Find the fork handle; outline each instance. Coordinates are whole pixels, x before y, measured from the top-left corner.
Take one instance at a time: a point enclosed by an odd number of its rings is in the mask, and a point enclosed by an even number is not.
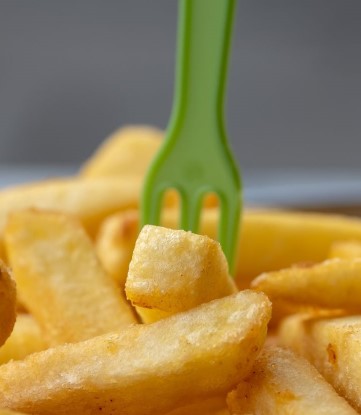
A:
[[[182,123],[198,125],[208,125],[213,119],[223,130],[223,110],[224,96],[233,19],[236,0],[180,0],[180,19],[178,27],[178,49],[175,100],[175,105],[173,109],[171,123]]]

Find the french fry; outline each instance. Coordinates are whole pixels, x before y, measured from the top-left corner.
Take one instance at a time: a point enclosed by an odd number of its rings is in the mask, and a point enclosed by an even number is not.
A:
[[[262,273],[288,267],[295,263],[304,262],[317,262],[325,260],[328,256],[329,250],[333,242],[340,240],[352,239],[361,241],[361,220],[348,218],[342,216],[279,211],[273,210],[246,210],[243,217],[238,261],[236,269],[236,282],[239,288],[244,288],[249,286],[252,279]],[[120,213],[106,219],[102,225],[97,240],[97,250],[104,266],[117,281],[124,282],[139,228],[138,224],[137,211]],[[218,219],[218,210],[209,208],[204,211],[201,226],[199,233],[216,239]],[[162,226],[173,229],[178,228],[178,211],[169,209],[162,214]]]
[[[332,244],[330,250],[329,254],[329,258],[352,259],[361,258],[361,241],[337,241]]]
[[[229,275],[227,261],[219,243],[208,237],[181,230],[173,230],[157,226],[145,225],[140,233],[136,242],[126,282],[126,296],[136,308],[143,321],[148,323],[159,319],[159,311],[165,316],[190,309],[206,302],[237,292],[234,282]]]
[[[77,220],[63,214],[41,211],[28,210],[11,213],[5,232],[5,243],[10,263],[13,269],[19,292],[24,304],[37,320],[42,328],[49,344],[57,344],[65,342],[76,342],[123,327],[135,322],[133,315],[115,283],[102,269],[98,260],[92,243],[85,231]]]
[[[270,302],[264,294],[250,291],[244,291],[239,293],[217,300],[149,325],[133,325],[119,333],[113,333],[95,337],[83,342],[63,345],[30,355],[22,361],[16,361],[0,366],[0,405],[11,409],[43,415],[53,413],[60,415],[72,413],[76,414],[100,412],[104,414],[145,415],[168,412],[186,402],[191,403],[205,397],[217,396],[228,391],[248,375],[264,341],[271,312]]]
[[[19,412],[15,412],[7,409],[0,409],[0,415],[27,415]]]
[[[266,415],[286,415],[291,414],[298,415],[357,415],[356,411],[340,396],[336,392],[307,360],[297,356],[288,350],[277,347],[269,347],[264,350],[254,365],[251,376],[239,384],[236,390],[230,393],[228,397],[229,410],[232,415],[245,415],[249,414]]]
[[[293,347],[296,345],[296,351],[308,359],[331,384],[333,385],[340,395],[345,397],[356,410],[361,411],[361,316],[349,316],[334,318],[306,318],[304,315],[299,317],[288,318],[282,323],[280,333],[280,339],[283,344]]]
[[[353,310],[361,310],[361,258],[348,260],[334,259],[310,266],[297,266],[282,270],[263,274],[256,278],[252,283],[252,288],[265,292],[275,303],[278,300],[285,300],[293,304],[304,304],[316,306],[323,308]]]
[[[16,317],[16,288],[15,283],[9,270],[4,263],[0,259],[0,346],[3,345],[6,340],[10,335],[13,329],[15,323]]]
[[[44,339],[44,335],[33,317],[29,314],[18,314],[16,320],[12,333],[0,349],[0,364],[3,364],[11,360],[20,360],[30,354],[38,351],[45,350],[48,346]]]
[[[159,148],[163,138],[164,133],[160,130],[156,128],[148,126],[126,126],[115,131],[109,138],[105,140],[90,159],[85,164],[81,170],[80,175],[84,177],[96,177],[113,176],[126,177],[130,175],[136,175],[143,178],[148,168],[151,161]]]
[[[18,186],[0,191],[0,239],[1,239],[8,215],[12,212],[29,208],[36,208],[62,212],[72,214],[78,217],[91,236],[97,232],[98,226],[105,217],[117,211],[127,209],[138,206],[139,195],[141,186],[141,179],[135,178],[100,178],[84,180],[72,178],[66,179],[57,179]]]

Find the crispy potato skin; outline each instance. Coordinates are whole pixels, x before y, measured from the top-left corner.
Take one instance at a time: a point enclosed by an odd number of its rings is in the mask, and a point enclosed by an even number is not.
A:
[[[150,325],[135,325],[119,333],[107,334],[79,343],[63,345],[30,355],[22,361],[16,361],[0,366],[0,406],[33,414],[41,415],[78,413],[91,414],[100,411],[104,414],[149,415],[156,413],[165,413],[180,406],[186,400],[190,403],[208,396],[215,396],[225,393],[248,375],[265,339],[271,308],[269,301],[263,294],[250,291],[244,291],[222,299],[215,300],[184,313],[180,313]]]
[[[100,334],[106,333],[136,322],[133,314],[112,278],[105,273],[98,260],[91,240],[77,220],[64,214],[32,210],[11,213],[5,232],[5,239],[9,260],[14,272],[19,292],[24,303],[39,323],[49,344],[53,345],[84,340]]]
[[[3,345],[12,332],[16,319],[16,287],[15,282],[11,275],[10,271],[4,263],[0,259],[0,346]]]
[[[335,388],[336,390],[350,402],[355,409],[361,412],[361,318],[359,315],[355,316],[348,316],[333,318],[320,318],[303,315],[296,315],[287,318],[280,326],[279,335],[281,343],[291,348],[308,359]]]
[[[260,357],[256,360],[251,376],[239,384],[236,390],[229,394],[227,401],[232,415],[246,415],[252,413],[260,415],[286,415],[290,414],[299,415],[356,415],[357,413],[325,380],[313,366],[304,359],[297,356],[289,350],[271,346],[264,349]]]

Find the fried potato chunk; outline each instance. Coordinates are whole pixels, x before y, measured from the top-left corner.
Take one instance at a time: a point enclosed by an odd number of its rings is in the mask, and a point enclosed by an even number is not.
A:
[[[82,168],[80,174],[84,177],[94,177],[115,176],[126,177],[130,175],[137,175],[143,178],[153,158],[160,146],[164,133],[160,130],[156,128],[148,126],[127,126],[117,130],[107,139],[106,139]]]
[[[239,384],[236,390],[228,395],[228,403],[231,415],[245,415],[249,414],[266,415],[356,415],[357,413],[332,387],[307,360],[297,356],[288,350],[277,347],[268,347],[262,353],[254,365],[251,376]]]
[[[18,314],[16,320],[13,331],[2,347],[0,349],[0,364],[6,363],[10,360],[19,360],[30,354],[38,351],[45,350],[48,346],[44,338],[44,336],[38,324],[30,314]]]
[[[0,415],[26,415],[26,414],[18,412],[16,412],[6,409],[0,409]]]
[[[334,243],[333,243],[330,249],[329,256],[329,258],[352,259],[359,258],[361,258],[361,242],[359,241],[338,241]]]
[[[208,237],[181,230],[174,230],[152,225],[145,225],[139,235],[134,250],[126,283],[126,291],[127,297],[137,309],[144,322],[151,322],[159,319],[158,311],[163,312],[163,316],[187,310],[201,304],[236,292],[236,287],[229,275],[227,261],[219,243]]]
[[[49,344],[57,344],[65,342],[75,342],[118,329],[135,322],[132,312],[112,278],[105,273],[98,260],[91,240],[77,220],[63,214],[42,211],[28,210],[11,214],[5,233],[5,243],[10,263],[13,269],[20,296],[26,307],[38,321]]]
[[[39,415],[100,412],[108,415],[116,413],[127,415],[149,415],[166,412],[181,406],[183,402],[192,402],[206,397],[217,396],[228,391],[248,375],[264,341],[271,312],[270,302],[264,294],[250,291],[244,291],[209,303],[149,325],[134,325],[118,333],[105,334],[79,343],[63,345],[30,355],[22,361],[16,361],[0,366],[0,406],[32,413]]]
[[[353,239],[361,241],[361,220],[348,218],[343,216],[280,211],[274,210],[246,210],[243,215],[238,259],[236,269],[236,282],[239,288],[249,287],[251,280],[263,272],[267,272],[287,267],[299,262],[318,262],[327,259],[332,243],[339,240]],[[101,226],[97,241],[97,250],[104,266],[116,280],[121,282],[125,281],[127,271],[138,232],[138,212],[122,212],[106,219]],[[214,208],[204,209],[199,233],[217,239],[217,225],[219,221],[218,210]],[[170,209],[163,211],[161,225],[168,228],[176,229],[178,225],[178,211]]]
[[[360,259],[346,260],[334,259],[310,266],[296,266],[291,268],[269,273],[265,273],[256,278],[252,283],[252,287],[258,290],[265,292],[273,301],[282,300],[286,300],[294,304],[304,304],[327,308],[351,310],[361,310],[361,257]]]
[[[0,346],[3,345],[6,340],[10,335],[13,329],[16,319],[16,288],[15,283],[9,270],[4,263],[0,259]]]
[[[293,316],[286,319],[281,325],[279,335],[281,343],[296,350],[296,352],[306,357],[335,388],[341,396],[345,397],[356,410],[361,411],[361,316],[349,316],[333,318],[308,318],[304,316]]]

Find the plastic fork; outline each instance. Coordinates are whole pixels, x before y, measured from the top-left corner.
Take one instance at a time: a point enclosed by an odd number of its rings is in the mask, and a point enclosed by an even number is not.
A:
[[[214,193],[218,196],[220,212],[219,216],[218,239],[228,260],[230,272],[234,270],[236,247],[238,239],[241,207],[241,183],[236,163],[228,145],[223,112],[227,67],[235,4],[235,0],[179,0],[178,50],[175,93],[172,114],[164,142],[148,171],[143,190],[141,206],[141,224],[159,224],[164,193],[171,188],[178,191],[181,202],[180,227],[185,230],[198,231],[203,198],[208,193]]]

